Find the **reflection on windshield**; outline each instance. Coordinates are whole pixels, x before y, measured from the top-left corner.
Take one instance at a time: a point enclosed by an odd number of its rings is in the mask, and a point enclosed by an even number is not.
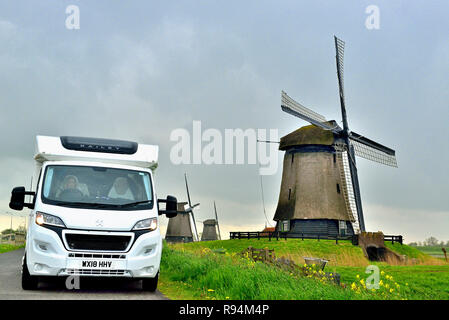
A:
[[[151,203],[152,197],[152,192],[149,173],[144,172],[121,169],[98,167],[57,165],[47,167],[46,173],[44,179],[42,200],[46,202],[63,205],[76,205],[80,206],[99,205],[115,207],[126,205]]]

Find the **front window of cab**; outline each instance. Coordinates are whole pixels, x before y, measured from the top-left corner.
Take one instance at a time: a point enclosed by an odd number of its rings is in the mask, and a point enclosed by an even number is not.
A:
[[[42,186],[42,203],[79,208],[130,210],[151,209],[153,206],[153,194],[151,180],[150,176],[147,172],[103,167],[60,165],[49,165],[46,169]]]

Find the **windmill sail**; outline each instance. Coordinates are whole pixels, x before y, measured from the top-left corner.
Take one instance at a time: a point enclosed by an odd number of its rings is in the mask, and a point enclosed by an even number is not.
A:
[[[340,177],[342,184],[343,195],[345,200],[346,208],[348,215],[348,219],[352,222],[354,231],[359,234],[360,228],[355,197],[349,165],[347,152],[337,152],[337,160],[339,164],[340,172]]]
[[[282,91],[281,96],[281,107],[283,111],[300,118],[310,123],[320,127],[326,130],[330,130],[334,132],[340,131],[339,127],[332,127],[327,124],[325,117],[307,108],[294,100],[288,96],[286,92]]]
[[[214,208],[216,221],[217,225],[219,240],[221,240],[221,234],[218,220],[218,216],[216,206],[215,200],[214,202]]]
[[[344,49],[345,45],[344,41],[343,41],[335,36],[334,35],[336,51],[337,69],[337,73],[339,85],[339,89],[340,95],[343,99],[344,101]]]
[[[192,219],[196,237],[197,241],[199,241],[199,239],[196,224],[194,215],[193,208],[199,205],[200,204],[196,204],[193,206],[192,207],[191,200],[188,185],[186,172],[185,174],[185,182],[188,199],[188,202],[190,214]]]
[[[397,167],[397,163],[394,150],[384,146],[374,141],[360,135],[354,132],[351,132],[349,138],[354,146],[355,152],[356,155],[375,162],[394,167]]]

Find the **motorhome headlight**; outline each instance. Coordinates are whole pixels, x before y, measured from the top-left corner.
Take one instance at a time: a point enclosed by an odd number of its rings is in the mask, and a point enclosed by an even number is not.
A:
[[[62,220],[58,217],[46,213],[40,212],[36,212],[36,215],[35,220],[36,224],[43,226],[45,225],[49,225],[61,227],[66,227]]]
[[[147,229],[151,231],[152,231],[156,230],[157,226],[157,218],[148,218],[150,219],[145,219],[137,222],[133,228],[132,230],[142,230]]]

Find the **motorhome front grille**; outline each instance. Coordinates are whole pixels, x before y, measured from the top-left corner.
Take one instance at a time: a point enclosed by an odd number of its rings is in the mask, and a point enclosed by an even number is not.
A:
[[[91,258],[110,259],[126,259],[126,255],[116,254],[100,254],[82,253],[69,253],[68,255],[69,257],[80,258]]]
[[[127,248],[131,240],[131,236],[127,235],[106,235],[92,234],[70,233],[65,234],[68,247],[73,250],[79,250],[102,251],[125,251]]]
[[[114,276],[125,275],[126,270],[112,270],[92,269],[66,269],[66,273],[72,275],[103,275]]]

